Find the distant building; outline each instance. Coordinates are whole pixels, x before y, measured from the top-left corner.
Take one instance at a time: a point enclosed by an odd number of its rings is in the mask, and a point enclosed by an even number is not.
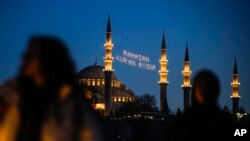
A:
[[[231,97],[232,101],[232,110],[234,115],[238,115],[237,114],[239,110],[239,101],[241,97],[240,98],[239,92],[239,88],[240,84],[238,74],[238,72],[236,58],[235,59],[235,60],[233,72],[233,79],[231,84],[232,88],[232,93]]]

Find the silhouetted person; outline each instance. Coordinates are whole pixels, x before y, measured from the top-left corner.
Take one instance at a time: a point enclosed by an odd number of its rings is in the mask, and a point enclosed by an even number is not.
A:
[[[6,127],[14,126],[19,130],[10,135],[18,141],[41,141],[45,140],[58,141],[69,141],[92,140],[99,140],[99,132],[94,121],[94,118],[90,116],[89,106],[81,93],[77,90],[75,82],[75,73],[74,66],[65,44],[57,38],[52,36],[44,36],[40,35],[38,36],[34,36],[29,40],[28,48],[23,57],[23,62],[18,76],[16,81],[16,85],[12,87],[18,96],[15,104],[20,109],[16,112],[17,118],[14,118],[17,122],[13,124],[9,123]],[[2,136],[8,136],[7,134]]]
[[[203,140],[201,141],[207,140],[211,141],[212,140],[226,140],[232,139],[233,135],[233,131],[234,123],[232,118],[221,111],[217,103],[220,91],[220,87],[218,79],[214,73],[208,70],[202,70],[195,76],[193,82],[192,95],[191,97],[192,101],[191,108],[179,118],[177,120],[170,134],[170,139],[175,141],[190,140]]]

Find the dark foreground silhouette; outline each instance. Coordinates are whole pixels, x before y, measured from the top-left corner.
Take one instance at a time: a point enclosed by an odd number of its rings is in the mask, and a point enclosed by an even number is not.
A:
[[[59,39],[55,37],[39,35],[40,36],[33,36],[29,41],[27,49],[23,55],[21,68],[18,76],[13,83],[7,83],[1,92],[1,97],[0,101],[5,107],[5,111],[1,112],[0,131],[0,140],[7,141],[57,141],[78,141],[82,140],[99,141],[101,138],[94,116],[92,116],[89,106],[76,87],[75,82],[75,72],[73,63],[67,49],[67,46]]]
[[[194,77],[192,92],[191,96],[192,102],[191,108],[185,113],[177,119],[171,131],[169,136],[171,141],[195,140],[203,140],[201,141],[207,140],[211,141],[212,140],[232,140],[234,135],[235,127],[235,122],[233,118],[229,115],[222,112],[218,106],[217,101],[219,96],[220,90],[219,81],[217,77],[216,77],[214,73],[208,70],[202,70]]]

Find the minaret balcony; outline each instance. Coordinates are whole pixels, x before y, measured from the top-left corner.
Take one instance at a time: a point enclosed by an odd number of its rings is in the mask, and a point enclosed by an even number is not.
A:
[[[167,64],[168,62],[168,60],[164,59],[160,59],[159,62],[163,64]]]
[[[233,95],[229,97],[232,99],[240,99],[242,97],[238,95]]]
[[[168,74],[169,71],[167,70],[159,70],[159,73],[162,74]]]
[[[114,45],[111,43],[107,43],[103,45],[105,46],[104,47],[107,49],[112,49]]]
[[[239,87],[240,85],[240,83],[238,82],[232,82],[231,85],[233,87]]]
[[[180,86],[183,88],[191,88],[193,86],[189,84],[184,84]]]
[[[107,56],[102,58],[106,61],[113,61],[114,59],[114,57],[109,57]]]
[[[108,72],[106,71],[114,72],[114,69],[110,68],[112,69],[108,68],[103,69],[104,73],[105,71]]]
[[[190,76],[192,72],[191,71],[187,71],[186,70],[182,71],[182,74],[185,75]]]
[[[168,84],[170,82],[166,80],[161,80],[157,82],[160,84]]]

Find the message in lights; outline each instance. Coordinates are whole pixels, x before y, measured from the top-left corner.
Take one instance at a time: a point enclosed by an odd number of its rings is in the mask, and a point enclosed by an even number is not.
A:
[[[116,54],[115,57],[115,61],[117,61],[124,64],[134,67],[141,68],[139,69],[144,69],[152,71],[156,70],[156,66],[154,64],[150,63],[150,57],[143,55],[135,53],[125,50],[123,50],[122,53],[122,55]]]

